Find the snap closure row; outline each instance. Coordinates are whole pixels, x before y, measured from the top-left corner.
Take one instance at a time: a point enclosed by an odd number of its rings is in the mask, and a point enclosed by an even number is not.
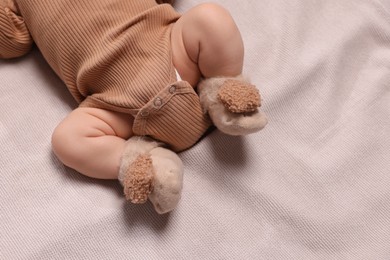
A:
[[[155,107],[161,107],[163,104],[163,99],[159,97],[156,97],[153,103]],[[175,85],[171,85],[169,89],[168,90],[170,94],[174,94],[176,91],[177,90]],[[143,111],[141,111],[140,115],[143,117],[148,117],[150,115],[149,111],[145,110]]]

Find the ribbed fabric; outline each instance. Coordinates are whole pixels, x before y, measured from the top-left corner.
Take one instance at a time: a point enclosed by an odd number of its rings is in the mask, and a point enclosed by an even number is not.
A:
[[[30,35],[21,17],[15,14],[16,8],[12,1],[4,0],[0,0],[0,58],[13,58],[21,56],[27,53],[31,48],[32,44],[32,40]]]
[[[141,133],[146,133],[154,138],[162,141],[170,145],[173,150],[177,151],[181,151],[188,148],[198,141],[210,125],[209,118],[203,112],[199,101],[199,97],[189,83],[184,81],[180,81],[169,85],[157,94],[156,97],[146,104],[140,111],[135,118],[133,128],[134,133],[138,135],[144,135]]]
[[[209,127],[208,119],[202,113],[198,98],[193,96],[190,103],[187,97],[174,98],[170,114],[165,116],[160,112],[153,115],[153,127],[148,124],[148,117],[143,112],[142,120],[138,120],[141,116],[139,112],[144,106],[155,99],[165,105],[167,101],[156,95],[165,89],[169,93],[170,84],[176,81],[171,52],[170,35],[172,25],[181,16],[168,4],[159,5],[153,0],[80,0],[76,1],[60,0],[42,0],[38,1],[26,0],[17,0],[15,5],[9,0],[0,0],[1,12],[0,27],[0,55],[7,57],[16,57],[25,54],[30,48],[32,43],[29,32],[47,61],[57,74],[65,83],[73,96],[82,106],[102,108],[134,115],[137,121],[142,121],[142,127],[138,124],[134,132],[139,135],[149,135],[170,145],[174,150],[183,150],[194,144]],[[170,99],[177,93],[171,93],[166,97]],[[197,95],[190,86],[191,90],[185,91]]]

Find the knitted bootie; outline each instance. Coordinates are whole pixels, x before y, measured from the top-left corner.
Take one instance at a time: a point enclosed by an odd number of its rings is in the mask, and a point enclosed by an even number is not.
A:
[[[165,148],[161,147],[163,145],[147,137],[140,137],[136,136],[128,140],[122,157],[118,179],[123,186],[126,199],[136,204],[145,203],[149,197],[156,211],[160,214],[166,213],[174,209],[180,200],[183,180],[183,166],[181,161],[177,154]]]
[[[198,92],[200,97],[200,101],[203,108],[209,115],[215,126],[221,131],[230,135],[244,135],[256,132],[262,129],[267,123],[267,118],[265,114],[257,108],[261,106],[261,98],[259,92],[256,87],[243,80],[242,76],[238,76],[233,78],[217,77],[205,79],[200,82],[198,86]]]

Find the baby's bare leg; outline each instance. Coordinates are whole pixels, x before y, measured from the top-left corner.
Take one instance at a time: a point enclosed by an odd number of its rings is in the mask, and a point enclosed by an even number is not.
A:
[[[123,152],[126,140],[132,136],[132,126],[133,120],[131,116],[110,111],[94,108],[77,108],[72,112],[58,125],[53,134],[52,141],[53,151],[64,164],[74,169],[87,176],[102,179],[117,179],[119,170],[121,157]]]
[[[172,31],[172,39],[173,61],[177,70],[183,79],[195,86],[201,76],[208,78],[219,76],[233,77],[241,74],[243,65],[244,51],[243,43],[240,32],[228,11],[218,5],[212,4],[201,4],[191,9],[183,15],[175,24]]]
[[[131,180],[138,177],[145,181],[139,176],[132,176],[135,167],[133,163],[138,160],[140,155],[151,159],[153,170],[153,188],[151,194],[147,193],[157,212],[162,214],[172,210],[177,204],[181,196],[183,167],[177,154],[167,149],[160,147],[157,142],[144,137],[134,137],[132,132],[133,118],[128,115],[95,108],[77,108],[62,121],[55,130],[52,137],[53,150],[57,157],[66,165],[89,177],[101,179],[119,179],[124,186],[124,192],[135,203],[139,203],[138,198],[131,195],[145,195],[139,190],[131,190],[134,186]],[[135,170],[136,174],[142,174],[144,167]],[[142,187],[142,183],[135,183]]]
[[[244,53],[243,41],[236,25],[228,11],[215,4],[201,4],[188,11],[177,21],[172,30],[171,38],[174,65],[183,79],[189,81],[193,86],[197,85],[197,89],[203,109],[208,112],[215,126],[224,133],[231,135],[244,135],[260,131],[267,123],[267,119],[264,113],[258,109],[261,103],[260,96],[256,87],[248,83],[240,76],[242,72]],[[198,84],[200,77],[205,78]]]

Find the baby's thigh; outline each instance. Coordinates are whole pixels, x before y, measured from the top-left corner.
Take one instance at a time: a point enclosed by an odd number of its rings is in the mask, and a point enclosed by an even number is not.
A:
[[[63,128],[70,134],[80,137],[98,137],[104,135],[111,135],[120,137],[124,139],[128,139],[132,134],[133,116],[125,114],[102,109],[85,107],[81,107],[74,110],[61,122],[57,128]]]
[[[108,139],[103,137],[114,137],[126,140],[132,136],[133,117],[129,115],[101,109],[80,107],[72,111],[55,129],[52,136],[52,143],[53,151],[61,158],[76,157],[85,153],[84,149],[90,150],[91,146],[98,145],[100,143],[95,141],[101,139]]]

